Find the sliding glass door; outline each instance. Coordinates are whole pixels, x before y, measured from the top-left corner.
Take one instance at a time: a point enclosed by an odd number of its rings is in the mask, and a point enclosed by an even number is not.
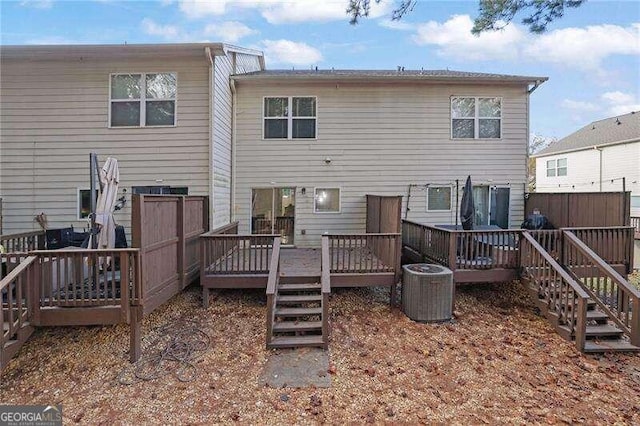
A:
[[[294,244],[295,214],[295,188],[289,187],[283,187],[279,188],[253,188],[252,193],[251,220],[251,230],[253,234],[277,234],[281,236],[283,244],[291,245]]]
[[[509,225],[510,188],[484,186],[474,186],[473,191],[475,211],[474,225],[494,225],[507,230]]]

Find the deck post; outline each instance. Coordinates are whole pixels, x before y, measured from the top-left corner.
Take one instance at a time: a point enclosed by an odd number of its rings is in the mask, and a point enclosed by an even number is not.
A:
[[[632,315],[630,327],[630,343],[636,346],[640,346],[640,299],[635,297],[634,297],[632,301]]]
[[[130,362],[134,363],[140,359],[141,355],[141,325],[143,314],[143,310],[142,306],[135,305],[130,307],[131,312],[130,316],[131,320],[130,327]]]
[[[585,347],[586,333],[586,322],[587,308],[586,299],[579,297],[577,300],[576,320],[574,326],[575,340],[575,344],[577,348],[580,352],[584,352]]]
[[[209,305],[210,290],[206,287],[203,286],[202,289],[203,309],[208,309]]]

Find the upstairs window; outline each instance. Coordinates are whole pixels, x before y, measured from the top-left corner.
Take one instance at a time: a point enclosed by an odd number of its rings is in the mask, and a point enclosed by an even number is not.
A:
[[[264,139],[312,139],[316,138],[316,97],[266,97],[264,100]]]
[[[558,158],[560,159],[548,160],[546,163],[546,173],[547,177],[567,176],[567,158]]]
[[[110,127],[175,126],[177,82],[176,73],[141,73],[139,74],[112,74],[110,82]]]
[[[493,98],[471,97],[451,97],[451,135],[453,139],[497,139],[501,138],[501,107],[502,99],[497,97]]]

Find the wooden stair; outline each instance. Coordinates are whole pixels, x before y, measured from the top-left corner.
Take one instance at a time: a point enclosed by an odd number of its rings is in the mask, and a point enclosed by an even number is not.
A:
[[[326,347],[326,340],[323,334],[323,296],[319,276],[289,277],[276,287],[273,317],[273,321],[269,329],[271,333],[267,340],[267,348]]]
[[[623,331],[612,322],[607,314],[601,310],[593,299],[587,300],[586,325],[586,339],[584,353],[625,352],[640,352],[640,347],[631,344]],[[540,294],[538,288],[531,282],[528,279],[529,283],[527,286],[529,292],[542,315],[546,317],[562,337],[568,340],[573,341],[575,337],[569,328],[563,324],[558,314],[549,309],[548,300],[550,299],[549,293],[553,288],[554,283],[547,283],[547,289],[544,294]],[[564,309],[571,310],[573,305],[569,303],[565,307],[561,307],[561,301],[565,301],[565,294],[559,294],[557,298],[556,306],[560,308],[560,312]]]

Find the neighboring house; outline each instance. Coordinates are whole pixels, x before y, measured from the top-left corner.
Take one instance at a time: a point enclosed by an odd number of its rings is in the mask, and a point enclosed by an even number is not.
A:
[[[3,199],[4,233],[38,229],[33,216],[44,211],[51,227],[86,226],[89,196],[89,152],[97,152],[102,162],[110,155],[120,160],[121,189],[131,192],[169,192],[210,195],[213,228],[238,219],[241,233],[280,233],[285,243],[305,247],[320,245],[320,234],[365,232],[365,194],[403,195],[403,217],[428,224],[454,224],[457,205],[467,174],[475,183],[476,224],[517,228],[523,219],[529,115],[529,94],[547,78],[438,70],[434,71],[265,71],[262,53],[223,44],[183,44],[177,45],[61,46],[3,46],[0,53],[1,78],[0,193]],[[131,202],[116,214],[116,220],[128,226]]]
[[[456,220],[456,180],[460,180],[460,198],[465,179],[470,174],[475,186],[476,224],[518,227],[523,220],[529,115],[529,93],[547,78],[447,71],[317,71],[263,71],[231,77],[236,93],[234,149],[234,218],[240,221],[241,233],[285,233],[284,242],[303,246],[319,246],[320,234],[365,232],[365,194],[403,195],[403,212],[409,199],[408,219],[428,224],[453,224]]]
[[[632,112],[627,114],[608,118],[591,123],[535,154],[536,162],[536,192],[584,192],[623,191],[623,177],[626,191],[631,191],[631,216],[640,216],[640,112]]]
[[[97,152],[101,163],[110,155],[119,160],[121,181],[120,188],[127,191],[128,202],[123,210],[116,213],[116,220],[127,227],[131,216],[129,195],[132,191],[141,192],[167,191],[197,195],[210,195],[213,226],[225,224],[230,221],[231,145],[231,113],[232,97],[228,75],[264,69],[262,53],[220,43],[197,44],[70,46],[1,46],[0,52],[0,195],[2,199],[3,233],[40,229],[33,217],[40,212],[46,213],[50,227],[75,226],[81,228],[87,226],[86,216],[89,210],[89,152]]]

